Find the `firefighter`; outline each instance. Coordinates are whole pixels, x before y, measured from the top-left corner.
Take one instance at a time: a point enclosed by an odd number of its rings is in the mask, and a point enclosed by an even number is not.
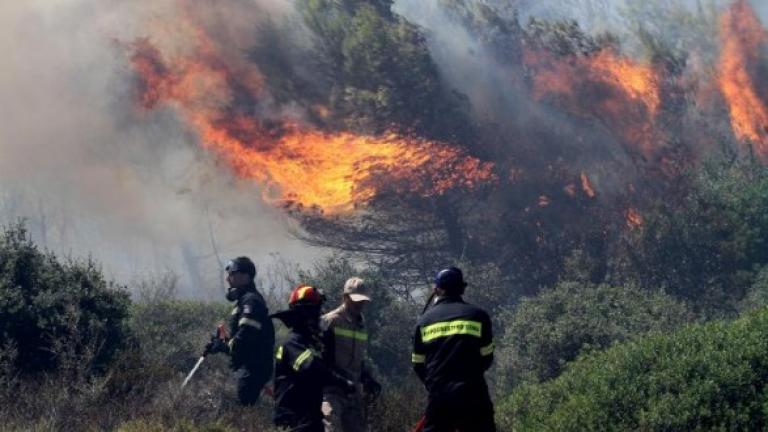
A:
[[[326,352],[326,360],[345,378],[355,383],[355,392],[346,394],[337,387],[331,386],[324,389],[323,412],[325,415],[325,431],[364,432],[368,430],[365,408],[365,400],[374,401],[381,392],[381,387],[372,376],[365,363],[368,337],[362,312],[370,300],[364,280],[358,277],[352,277],[346,281],[342,291],[343,303],[337,308],[322,317],[321,325],[323,329]]]
[[[255,405],[263,388],[271,378],[273,371],[272,355],[275,341],[274,330],[264,298],[256,288],[254,280],[256,273],[255,264],[245,256],[232,259],[226,266],[226,280],[229,286],[226,293],[227,300],[237,303],[230,316],[229,331],[230,337],[221,338],[219,334],[214,336],[206,348],[207,353],[223,352],[230,355],[230,365],[237,380],[237,393],[239,402],[243,405]]]
[[[492,365],[494,348],[490,317],[482,309],[464,302],[462,296],[466,286],[461,269],[450,267],[437,272],[433,293],[434,301],[419,319],[415,331],[412,358],[414,370],[427,389],[428,401],[425,413],[424,432],[495,432],[493,407],[483,373]]]
[[[274,420],[276,427],[287,428],[292,432],[320,432],[324,431],[322,408],[323,388],[329,386],[337,386],[347,393],[354,392],[354,383],[344,378],[333,370],[322,357],[324,349],[320,336],[320,314],[323,296],[315,287],[300,285],[292,291],[289,301],[289,309],[272,315],[272,317],[280,319],[290,330],[287,341],[278,347],[275,356],[275,403]]]

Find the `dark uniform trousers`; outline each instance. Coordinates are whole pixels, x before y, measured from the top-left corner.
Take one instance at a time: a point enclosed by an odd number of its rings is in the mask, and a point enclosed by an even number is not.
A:
[[[487,388],[483,381],[474,385],[468,385],[449,392],[442,392],[430,395],[425,414],[424,432],[495,432],[493,404],[490,399]]]
[[[466,303],[459,297],[444,297],[435,302],[419,319],[414,336],[414,348],[412,358],[414,370],[425,385],[429,395],[425,416],[424,432],[495,432],[493,406],[483,374],[492,364],[494,348],[490,316],[481,309]]]
[[[239,402],[243,405],[253,405],[257,403],[263,388],[267,382],[262,377],[256,376],[246,368],[241,368],[235,371],[235,376],[237,384],[237,394]]]
[[[254,288],[241,297],[232,313],[230,320],[230,330],[232,337],[229,342],[231,361],[230,365],[233,370],[237,383],[237,393],[239,402],[243,405],[252,405],[256,403],[264,386],[271,378],[273,370],[272,355],[274,348],[274,327],[269,316],[267,307],[263,298]]]

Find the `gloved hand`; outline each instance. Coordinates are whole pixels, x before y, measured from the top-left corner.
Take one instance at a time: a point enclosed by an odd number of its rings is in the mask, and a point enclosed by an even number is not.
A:
[[[229,352],[229,347],[227,341],[217,336],[219,335],[215,335],[211,337],[210,342],[206,345],[204,353],[207,354],[214,354],[224,352]]]
[[[381,393],[382,387],[378,382],[371,378],[369,378],[363,381],[363,391],[366,397],[372,400],[372,401],[377,399]]]

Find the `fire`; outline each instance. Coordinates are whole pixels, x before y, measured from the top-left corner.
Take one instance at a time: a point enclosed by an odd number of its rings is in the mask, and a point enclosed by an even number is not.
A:
[[[636,151],[647,157],[651,156],[662,139],[655,127],[655,120],[661,107],[660,76],[653,67],[616,54],[613,49],[607,48],[591,56],[572,56],[564,58],[557,58],[551,54],[529,50],[525,54],[525,62],[533,71],[533,97],[538,100],[551,100],[574,114],[598,119],[620,136]]]
[[[581,181],[582,189],[586,195],[590,198],[594,198],[596,197],[596,193],[592,184],[587,175],[583,172],[582,172],[580,176]]]
[[[229,57],[219,53],[214,42],[197,28],[190,36],[194,48],[169,58],[149,40],[138,40],[132,46],[131,62],[139,78],[140,90],[139,102],[144,109],[149,110],[165,105],[173,107],[199,137],[201,143],[228,164],[237,175],[258,182],[262,187],[264,198],[272,203],[301,208],[315,208],[327,214],[337,214],[350,211],[369,202],[384,190],[425,196],[440,195],[453,188],[460,187],[472,188],[480,184],[495,180],[491,165],[465,155],[462,151],[438,142],[403,136],[392,133],[381,136],[358,135],[346,132],[323,132],[287,119],[261,119],[254,114],[265,96],[263,78],[254,65],[228,61]],[[312,107],[325,115],[330,115],[324,107]]]
[[[768,160],[768,110],[765,93],[758,90],[757,84],[760,71],[756,70],[760,60],[760,51],[765,48],[768,41],[768,34],[761,24],[754,11],[746,0],[738,0],[723,15],[720,20],[720,35],[722,42],[719,64],[718,83],[729,108],[732,128],[737,138],[754,143],[756,153],[764,162]]]
[[[644,219],[637,209],[633,208],[629,208],[625,214],[626,223],[629,228],[637,228],[641,227],[644,223]]]

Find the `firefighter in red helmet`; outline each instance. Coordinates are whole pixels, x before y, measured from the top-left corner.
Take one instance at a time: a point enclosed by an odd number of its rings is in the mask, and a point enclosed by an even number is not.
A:
[[[322,357],[324,349],[320,336],[320,318],[321,308],[324,298],[320,291],[308,285],[299,285],[292,291],[289,301],[289,309],[270,316],[279,319],[291,330],[287,340],[277,348],[275,359],[275,374],[274,385],[275,401],[274,422],[278,427],[287,428],[292,432],[320,432],[324,431],[322,410],[323,388],[327,386],[337,386],[345,392],[354,392],[354,384],[334,371]]]

